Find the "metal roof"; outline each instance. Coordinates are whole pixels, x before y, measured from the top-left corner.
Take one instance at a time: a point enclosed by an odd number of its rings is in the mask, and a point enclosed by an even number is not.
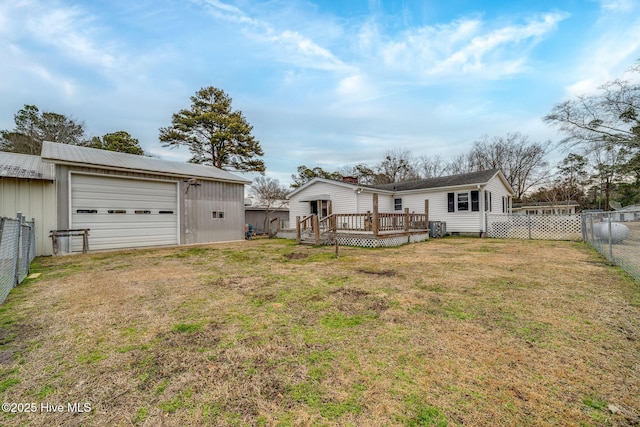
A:
[[[146,173],[152,173],[190,178],[217,180],[247,184],[251,183],[251,181],[214,167],[182,162],[168,161],[137,155],[50,142],[44,141],[42,148],[42,158],[57,163],[63,163],[102,168],[125,170]]]
[[[0,152],[0,177],[39,180],[54,181],[55,176],[54,167],[52,163],[43,162],[41,157],[32,155]]]

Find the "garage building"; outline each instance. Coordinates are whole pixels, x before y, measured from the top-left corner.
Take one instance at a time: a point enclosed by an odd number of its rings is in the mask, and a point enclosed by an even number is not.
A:
[[[250,181],[217,168],[187,163],[165,161],[154,158],[49,142],[43,142],[41,161],[55,165],[55,196],[58,206],[51,206],[49,212],[56,217],[57,229],[90,229],[89,248],[95,250],[242,240],[244,236],[244,185]],[[72,244],[72,251],[80,251],[82,241],[79,237]]]

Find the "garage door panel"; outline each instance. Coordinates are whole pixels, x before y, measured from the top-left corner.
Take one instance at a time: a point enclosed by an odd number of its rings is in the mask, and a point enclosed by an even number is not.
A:
[[[89,244],[91,249],[108,249],[178,244],[177,185],[172,182],[149,181],[126,178],[72,174],[71,185],[72,190],[71,205],[71,228],[90,228]],[[81,250],[81,240],[75,238],[72,250],[77,251]],[[97,213],[78,213],[78,210],[95,210]],[[109,210],[123,210],[127,213],[108,213]],[[149,213],[135,213],[135,211],[149,211]],[[159,211],[168,211],[173,213],[161,213]]]

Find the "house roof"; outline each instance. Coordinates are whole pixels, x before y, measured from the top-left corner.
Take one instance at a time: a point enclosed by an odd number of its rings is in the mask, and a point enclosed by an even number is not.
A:
[[[0,177],[38,180],[53,181],[55,177],[54,164],[43,162],[40,156],[2,152],[0,156]]]
[[[469,185],[486,184],[495,174],[500,173],[498,169],[492,169],[490,170],[432,178],[398,183],[394,183],[374,186],[375,188],[393,191],[403,191],[449,187]]]
[[[154,173],[189,178],[196,178],[208,180],[215,180],[246,184],[252,183],[251,181],[214,167],[182,162],[168,161],[137,155],[90,148],[66,144],[62,144],[45,141],[42,147],[41,158],[57,163],[70,164],[110,169],[115,169],[146,173]]]
[[[367,185],[355,184],[322,178],[314,178],[308,182],[288,194],[288,198],[317,182],[322,182],[329,183],[333,185],[356,189],[362,189],[369,192],[382,192],[391,194],[399,192],[421,190],[461,187],[459,186],[484,185],[492,178],[497,175],[512,194],[514,193],[511,187],[502,173],[497,169],[447,176],[411,181],[371,186]],[[305,198],[311,200],[318,200],[324,197],[328,198],[327,195],[316,195]]]

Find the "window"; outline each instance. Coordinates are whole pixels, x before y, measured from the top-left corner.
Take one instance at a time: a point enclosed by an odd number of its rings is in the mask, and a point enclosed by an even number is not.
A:
[[[479,191],[471,191],[471,210],[475,212],[479,212]]]
[[[151,214],[151,211],[149,210],[135,210],[135,214]]]
[[[126,214],[126,210],[120,209],[113,209],[106,211],[110,214]]]
[[[175,212],[172,210],[161,210],[160,209],[159,214],[172,214]]]
[[[394,198],[394,210],[397,211],[401,211],[402,209],[402,199],[400,198]]]
[[[448,193],[448,212],[455,212],[455,194],[453,193]]]
[[[97,214],[97,210],[95,209],[78,209],[77,208],[76,213],[81,214]]]
[[[213,211],[212,214],[212,218],[215,219],[224,219],[224,212],[222,211]]]
[[[458,193],[457,196],[457,210],[460,211],[468,211],[469,209],[469,193]]]

